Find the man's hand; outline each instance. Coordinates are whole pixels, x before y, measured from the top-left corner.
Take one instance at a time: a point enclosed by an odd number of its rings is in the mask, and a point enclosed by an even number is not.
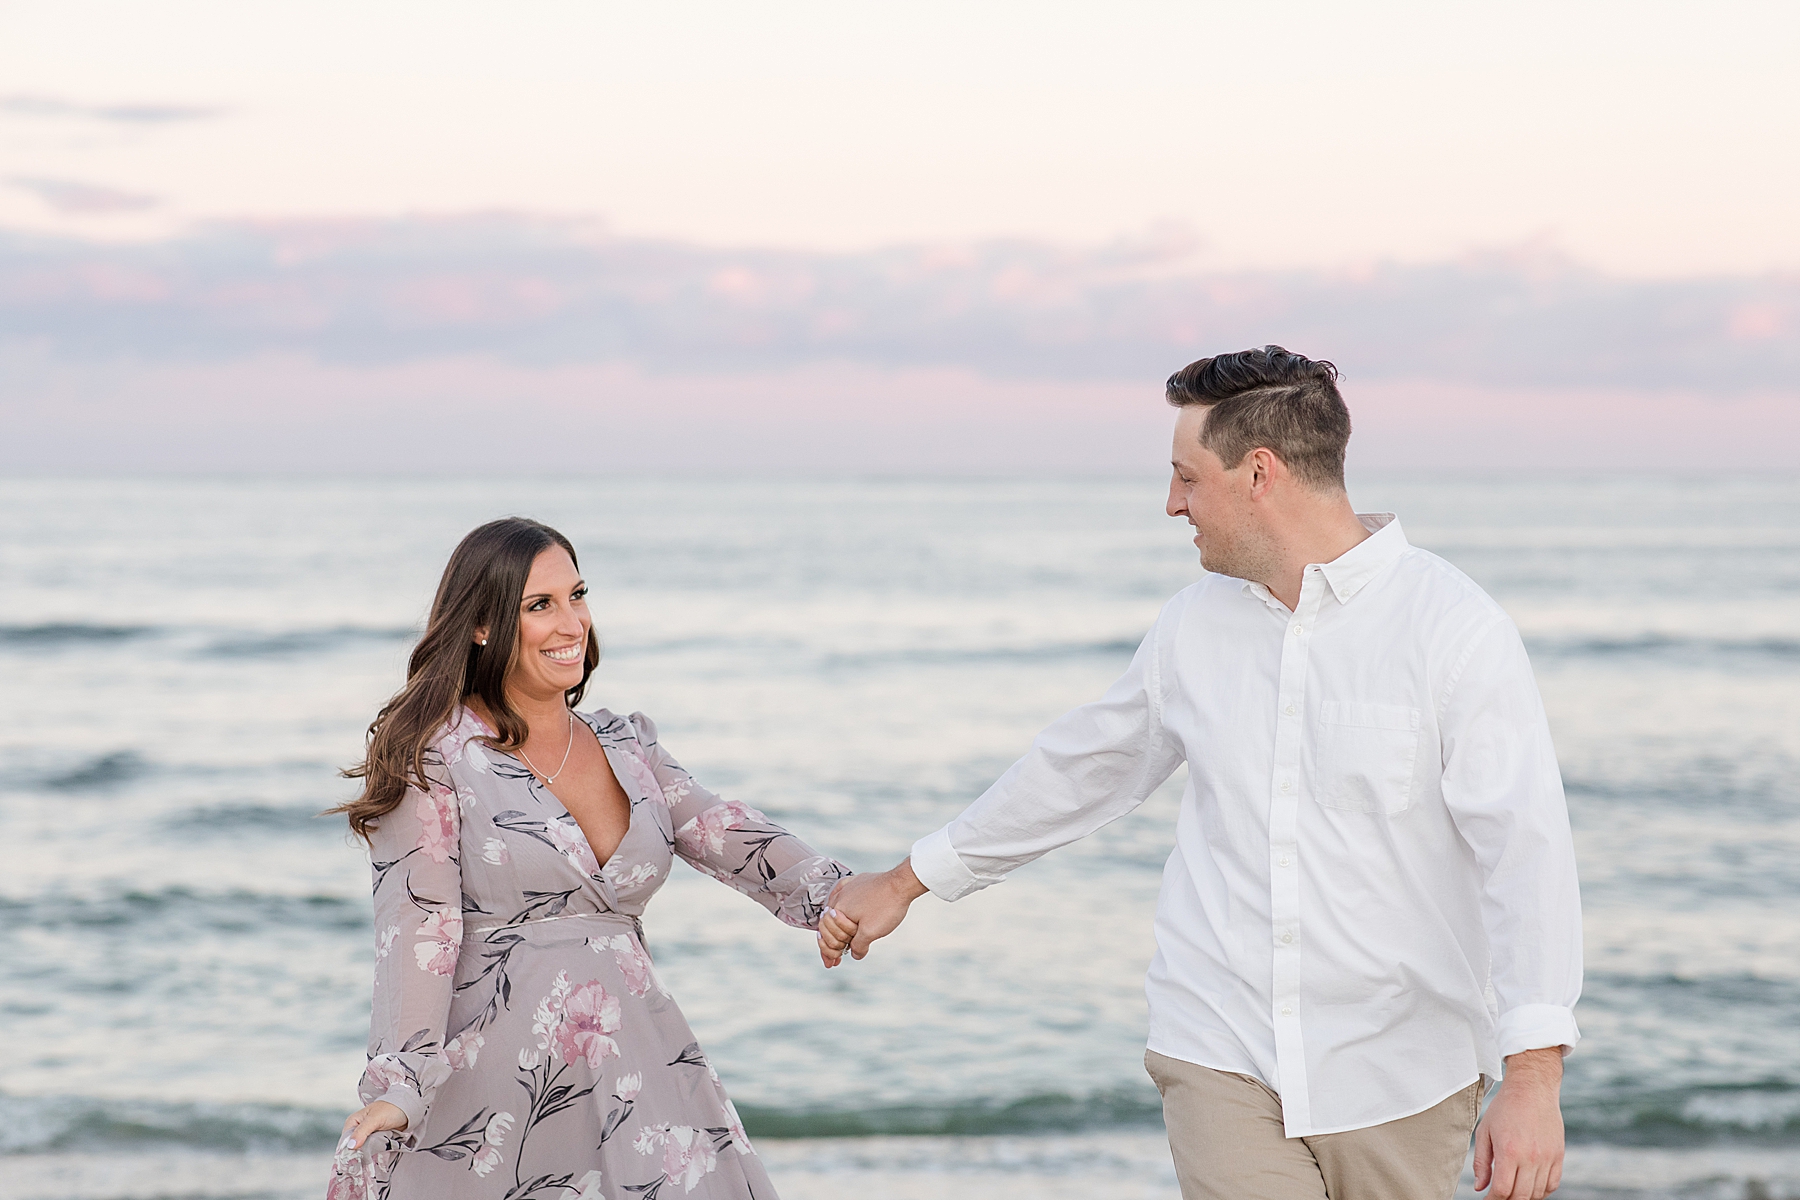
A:
[[[852,957],[859,960],[866,956],[872,942],[893,932],[906,916],[910,903],[928,890],[915,876],[908,858],[887,872],[851,876],[838,883],[831,896],[830,903],[839,921],[855,930],[849,947]]]
[[[1478,1127],[1475,1138],[1474,1183],[1477,1191],[1492,1188],[1489,1200],[1542,1200],[1560,1186],[1564,1155],[1564,1128],[1559,1101],[1562,1066],[1561,1048],[1527,1050],[1507,1057],[1505,1078]]]

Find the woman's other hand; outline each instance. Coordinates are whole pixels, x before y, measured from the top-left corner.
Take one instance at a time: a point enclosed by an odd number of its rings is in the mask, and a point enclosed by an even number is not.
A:
[[[361,1148],[369,1136],[375,1132],[404,1130],[408,1123],[408,1118],[400,1108],[389,1102],[377,1100],[352,1113],[344,1125],[345,1137],[354,1148]]]
[[[846,918],[834,908],[827,908],[820,920],[818,938],[820,955],[825,967],[829,968],[839,965],[857,930],[857,925]]]

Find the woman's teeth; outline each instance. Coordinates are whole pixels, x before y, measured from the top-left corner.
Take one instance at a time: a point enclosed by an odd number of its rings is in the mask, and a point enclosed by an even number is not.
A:
[[[583,648],[580,644],[575,644],[559,650],[547,650],[540,652],[545,656],[558,663],[573,663],[581,660]]]

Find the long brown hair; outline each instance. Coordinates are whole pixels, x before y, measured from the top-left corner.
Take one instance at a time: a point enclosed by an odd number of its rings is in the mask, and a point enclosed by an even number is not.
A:
[[[580,568],[573,545],[561,533],[537,521],[511,516],[482,525],[465,536],[453,552],[440,580],[425,631],[410,656],[405,686],[382,708],[368,729],[365,759],[341,772],[344,777],[363,780],[363,790],[355,800],[327,811],[346,814],[352,831],[366,841],[380,818],[400,805],[409,786],[428,789],[425,767],[430,742],[468,696],[478,697],[493,720],[496,737],[482,739],[504,752],[524,745],[529,728],[507,700],[504,683],[517,654],[519,607],[534,559],[545,550],[560,546]],[[571,709],[579,702],[600,655],[597,637],[589,628],[582,680],[565,694]],[[475,643],[476,629],[487,626],[486,645]]]

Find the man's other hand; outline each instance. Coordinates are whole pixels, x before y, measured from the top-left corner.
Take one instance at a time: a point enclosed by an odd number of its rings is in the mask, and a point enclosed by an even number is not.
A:
[[[894,931],[902,923],[912,901],[928,891],[914,874],[908,858],[887,872],[853,875],[841,881],[831,894],[830,905],[856,931],[849,947],[852,957],[859,960],[865,958],[872,943]]]
[[[1475,1136],[1474,1170],[1476,1191],[1492,1188],[1489,1200],[1542,1200],[1560,1186],[1564,1155],[1564,1129],[1559,1100],[1562,1065],[1561,1048],[1527,1050],[1507,1057],[1505,1078],[1481,1121]]]

